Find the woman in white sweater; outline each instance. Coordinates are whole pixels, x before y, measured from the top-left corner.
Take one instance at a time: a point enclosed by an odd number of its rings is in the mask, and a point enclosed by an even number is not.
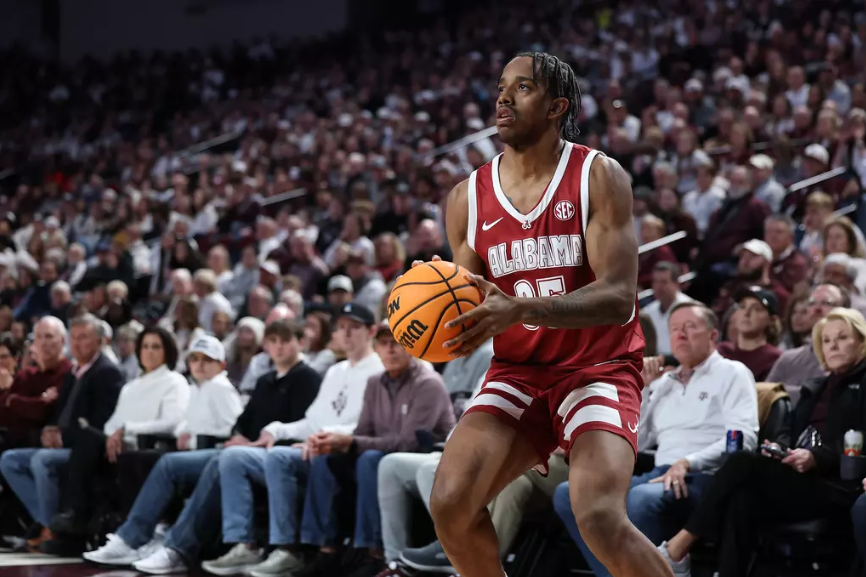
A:
[[[137,340],[136,353],[142,368],[141,376],[129,382],[122,388],[115,411],[103,427],[107,436],[106,449],[108,461],[116,462],[117,457],[124,449],[135,447],[137,434],[156,434],[171,435],[184,418],[190,398],[190,387],[187,380],[172,368],[177,365],[179,353],[174,337],[162,327],[151,327],[144,330]]]

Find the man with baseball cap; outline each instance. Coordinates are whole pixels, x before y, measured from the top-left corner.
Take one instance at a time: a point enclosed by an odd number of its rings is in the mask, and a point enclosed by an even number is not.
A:
[[[758,286],[769,290],[774,293],[777,299],[779,310],[784,310],[790,297],[790,293],[777,281],[773,280],[770,274],[773,252],[771,248],[764,240],[752,239],[740,245],[737,252],[739,257],[736,276],[727,281],[721,289],[717,298],[714,302],[712,308],[720,317],[735,303],[735,296],[743,286]]]
[[[737,333],[735,342],[721,342],[716,349],[723,357],[741,362],[751,370],[757,382],[764,381],[775,363],[783,352],[775,346],[780,335],[781,327],[778,316],[779,312],[778,300],[773,292],[759,286],[742,286],[734,296],[737,308],[733,320]]]

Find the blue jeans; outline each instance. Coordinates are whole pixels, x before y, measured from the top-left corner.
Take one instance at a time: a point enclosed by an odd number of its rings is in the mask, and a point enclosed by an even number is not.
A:
[[[279,446],[268,450],[258,447],[231,447],[223,451],[219,461],[222,508],[223,543],[252,543],[254,539],[254,501],[251,484],[266,485],[268,490],[270,544],[275,546],[293,544],[297,540],[298,524],[297,500],[299,480],[305,478],[310,464],[303,459],[301,449]]]
[[[666,465],[657,467],[647,473],[632,478],[627,498],[627,512],[629,520],[651,541],[657,545],[670,538],[683,527],[688,517],[712,477],[708,474],[699,473],[686,475],[686,484],[688,488],[688,498],[678,500],[672,490],[665,491],[662,483],[649,483],[649,481],[664,474],[670,467]],[[570,535],[577,545],[596,577],[609,577],[610,573],[591,552],[581,536],[574,518],[570,500],[568,483],[564,482],[557,487],[554,497],[554,508],[564,523]]]
[[[69,461],[71,449],[32,449],[12,449],[4,452],[0,458],[0,471],[13,491],[24,505],[32,518],[46,528],[58,509],[58,470]]]
[[[852,522],[854,531],[854,536],[858,551],[865,566],[866,564],[866,493],[858,497],[851,511]]]
[[[321,546],[333,544],[337,536],[337,525],[334,504],[340,487],[328,464],[328,455],[315,457],[310,466],[301,531],[301,541],[306,544]],[[379,462],[385,455],[380,451],[366,451],[359,456],[355,465],[355,473],[357,484],[356,519],[354,542],[355,548],[370,548],[381,547],[381,522],[378,503],[378,478],[377,471]]]
[[[187,560],[195,560],[207,534],[219,525],[220,502],[219,493],[219,449],[209,449],[164,454],[151,471],[134,504],[125,523],[116,532],[130,548],[139,548],[150,541],[157,523],[174,496],[177,485],[195,483],[195,490],[186,503],[180,516],[167,535],[165,545],[178,552]]]

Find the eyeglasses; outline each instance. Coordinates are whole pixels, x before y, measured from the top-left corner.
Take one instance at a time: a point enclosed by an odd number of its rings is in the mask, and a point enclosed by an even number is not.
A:
[[[810,297],[807,302],[809,306],[815,306],[815,305],[832,307],[839,306],[832,300],[828,299],[821,301],[815,299]]]

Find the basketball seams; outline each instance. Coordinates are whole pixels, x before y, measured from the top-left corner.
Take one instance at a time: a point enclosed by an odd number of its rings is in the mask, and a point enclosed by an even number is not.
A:
[[[433,332],[428,336],[427,342],[419,356],[422,359],[426,354],[434,340],[442,319],[451,307],[456,305],[456,302],[452,302],[452,303],[444,307],[440,313],[434,324],[430,325],[433,327]]]
[[[455,289],[451,287],[450,283],[448,282],[450,279],[446,279],[444,275],[435,267],[429,264],[426,265],[434,270],[443,280],[451,293],[454,305],[457,306],[458,316],[464,314],[459,304]],[[461,268],[460,266],[455,264],[455,273],[451,278],[455,276],[460,272]],[[466,329],[465,323],[461,324],[462,331],[465,331]],[[446,311],[449,307],[446,307]]]
[[[438,284],[442,281],[437,280],[435,281],[418,281],[398,283],[394,288],[399,288],[404,286],[417,285],[433,285]],[[446,278],[442,275],[440,271],[431,266],[443,279],[443,280],[448,281],[456,277],[459,271],[459,266],[455,265],[456,269],[452,275]]]
[[[403,314],[398,321],[391,325],[392,331],[396,331],[399,326],[406,318],[408,316],[416,311],[420,308],[439,298],[448,294],[449,290],[452,292],[460,289],[475,286],[468,283],[451,289],[449,284],[449,289],[437,294],[418,304],[414,307]],[[461,302],[467,299],[459,299]],[[389,318],[389,325],[390,323],[390,316]]]

